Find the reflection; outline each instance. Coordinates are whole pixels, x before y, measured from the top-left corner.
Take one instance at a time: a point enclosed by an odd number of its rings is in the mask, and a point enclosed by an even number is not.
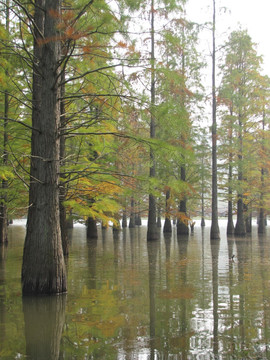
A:
[[[212,266],[212,283],[213,305],[213,318],[214,322],[213,329],[213,352],[215,356],[218,356],[219,347],[218,340],[218,324],[219,320],[218,313],[218,266],[219,253],[220,245],[220,240],[212,240],[211,238],[211,244]]]
[[[193,296],[193,290],[188,286],[187,281],[187,265],[188,261],[187,256],[188,240],[188,236],[183,236],[182,234],[181,239],[178,237],[179,256],[180,276],[180,292],[183,294],[180,296],[179,305],[180,306],[179,313],[179,337],[172,338],[176,344],[180,344],[182,359],[187,359],[188,354],[189,350],[190,338],[194,333],[190,333],[189,324],[188,305],[190,302],[190,300]]]
[[[6,285],[5,272],[5,266],[7,251],[7,243],[3,243],[1,244],[0,245],[0,353],[3,351],[2,346],[4,345],[4,341],[6,336],[6,290],[5,283]]]
[[[230,349],[227,349],[232,353],[234,353],[235,347],[234,335],[233,330],[234,332],[235,315],[234,308],[233,293],[234,295],[233,288],[234,283],[233,268],[235,255],[233,251],[234,245],[234,238],[229,236],[227,237],[228,253],[229,273],[229,291],[230,319],[230,339],[231,337],[230,345]]]
[[[97,245],[97,238],[89,238],[87,239],[88,251],[88,258],[89,278],[89,283],[88,285],[89,289],[96,289],[96,265]]]
[[[115,231],[113,232],[113,236],[114,254],[114,285],[117,286],[118,284],[118,270],[119,252],[119,235],[120,235],[119,231]]]
[[[245,329],[245,299],[244,282],[245,268],[247,264],[247,252],[250,251],[249,246],[249,241],[245,238],[236,238],[237,257],[238,269],[238,283],[240,291],[239,294],[239,321],[240,343],[240,349],[242,353],[245,351],[246,346],[245,342],[246,338]]]
[[[270,332],[270,321],[269,310],[270,306],[269,297],[270,296],[268,284],[268,275],[267,277],[268,271],[267,262],[269,259],[269,255],[267,252],[267,247],[265,241],[265,237],[261,236],[259,238],[260,267],[260,271],[262,283],[262,289],[263,311],[263,327],[264,343],[266,344],[264,353],[265,353],[266,358],[269,359],[270,357],[269,343],[270,337],[269,330]]]
[[[147,244],[148,257],[149,265],[149,287],[150,309],[150,359],[153,360],[155,359],[155,346],[156,326],[156,306],[155,299],[156,275],[156,271],[157,257],[159,246],[159,241],[148,241]]]
[[[25,324],[26,354],[31,360],[37,359],[38,360],[58,360],[60,353],[60,344],[65,318],[66,295],[39,297],[23,297],[23,309]]]

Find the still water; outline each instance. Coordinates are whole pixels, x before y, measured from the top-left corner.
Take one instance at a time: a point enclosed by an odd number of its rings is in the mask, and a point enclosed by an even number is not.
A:
[[[270,230],[262,237],[258,237],[255,223],[251,235],[244,238],[227,238],[225,232],[226,222],[220,220],[221,240],[210,243],[209,222],[204,230],[195,225],[194,233],[187,237],[177,238],[175,230],[171,236],[164,238],[161,232],[160,241],[146,243],[146,226],[133,229],[125,229],[113,235],[112,229],[100,230],[98,240],[87,239],[85,226],[75,226],[70,232],[70,255],[67,261],[68,279],[68,294],[60,296],[29,298],[21,298],[20,275],[25,227],[19,221],[9,227],[9,246],[0,248],[0,359],[115,359],[120,360],[171,359],[270,359]]]

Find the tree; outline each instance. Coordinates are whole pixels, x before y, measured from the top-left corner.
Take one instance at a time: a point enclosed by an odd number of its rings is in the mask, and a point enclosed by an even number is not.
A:
[[[215,72],[216,62],[216,43],[215,45],[216,40],[215,36],[216,26],[216,15],[215,0],[213,0],[213,13],[212,36],[212,214],[210,236],[211,239],[220,239],[218,220],[218,203],[217,180],[217,133],[216,110],[216,76]]]
[[[252,132],[257,126],[256,120],[258,105],[258,99],[257,92],[260,87],[260,67],[261,59],[257,54],[250,37],[246,31],[242,30],[232,32],[225,47],[226,51],[225,62],[222,67],[223,71],[223,76],[221,86],[221,91],[224,104],[229,110],[229,117],[234,120],[235,124],[233,128],[231,123],[230,128],[236,135],[237,140],[235,146],[235,150],[230,151],[230,153],[236,152],[237,156],[236,162],[237,176],[237,182],[235,187],[237,194],[237,219],[234,234],[240,236],[246,235],[245,210],[247,215],[247,205],[251,196],[253,185],[251,188],[252,180],[254,177],[254,167],[256,163],[255,152],[251,150],[254,143],[254,136]]]
[[[49,294],[66,292],[67,287],[65,266],[62,248],[60,224],[59,207],[60,141],[59,135],[60,123],[60,112],[61,46],[59,29],[61,9],[61,0],[37,0],[35,4],[33,21],[34,47],[33,80],[32,138],[31,145],[31,172],[29,196],[29,206],[26,235],[23,258],[22,275],[22,286],[23,294]]]

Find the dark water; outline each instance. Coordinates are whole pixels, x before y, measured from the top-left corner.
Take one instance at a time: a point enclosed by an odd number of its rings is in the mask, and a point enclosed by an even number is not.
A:
[[[100,231],[98,240],[87,240],[85,228],[77,225],[70,233],[71,249],[68,261],[68,294],[61,296],[29,298],[21,299],[20,275],[25,227],[19,224],[10,226],[10,239],[8,247],[1,247],[0,258],[0,359],[136,359],[270,359],[270,236],[258,237],[255,224],[252,235],[242,239],[228,238],[225,234],[225,222],[220,222],[221,241],[210,244],[209,225],[203,230],[197,225],[194,233],[187,238],[177,238],[175,232],[168,238],[161,237],[159,241],[146,243],[146,227],[122,231],[114,236],[111,229]],[[235,254],[234,260],[229,259]]]

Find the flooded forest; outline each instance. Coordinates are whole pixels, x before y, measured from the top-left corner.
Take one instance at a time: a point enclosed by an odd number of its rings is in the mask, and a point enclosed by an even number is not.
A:
[[[208,21],[199,23],[192,21],[187,0],[74,0],[0,0],[0,305],[0,359],[268,359],[269,289],[269,248],[267,218],[270,209],[269,116],[270,80],[263,70],[263,59],[247,30],[240,26],[224,33],[219,26],[227,17],[223,7],[212,0],[206,12]]]

